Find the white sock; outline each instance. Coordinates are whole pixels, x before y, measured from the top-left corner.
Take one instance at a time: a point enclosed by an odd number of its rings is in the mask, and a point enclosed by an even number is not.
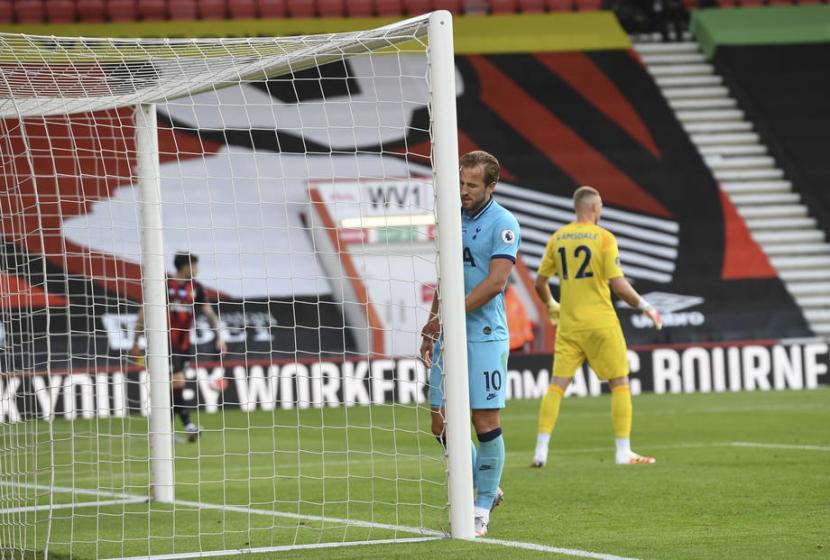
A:
[[[550,438],[550,434],[539,433],[537,436],[537,441],[534,456],[534,460],[537,461],[545,462],[547,458],[548,452],[548,447]]]
[[[623,459],[627,460],[631,454],[630,439],[626,438],[615,438],[616,446],[616,455],[618,460]]]
[[[474,514],[476,518],[483,518],[484,522],[489,523],[490,510],[485,508],[475,507],[474,510]]]

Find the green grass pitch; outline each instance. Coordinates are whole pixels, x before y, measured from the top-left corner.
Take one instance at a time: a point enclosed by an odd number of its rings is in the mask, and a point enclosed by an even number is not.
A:
[[[528,469],[535,438],[537,401],[510,401],[502,419],[508,455],[502,483],[507,502],[493,513],[488,537],[633,558],[830,558],[830,389],[807,391],[637,396],[634,402],[634,450],[657,457],[656,466],[614,466],[608,397],[565,400],[546,469]],[[426,408],[398,406],[244,413],[236,410],[199,417],[205,432],[197,444],[176,443],[176,500],[239,507],[211,509],[181,502],[176,506],[136,503],[52,510],[49,558],[101,558],[284,545],[411,537],[416,535],[387,528],[346,525],[335,518],[445,530],[447,522],[444,464],[439,448],[429,433]],[[49,504],[48,485],[147,496],[146,419],[135,418],[57,421],[50,426],[57,445],[48,446],[49,425],[44,422],[6,425],[2,481],[24,482],[10,473],[37,470],[26,481],[41,487],[0,486],[0,508]],[[505,558],[566,557],[493,544],[444,540],[428,542],[280,552],[279,558],[466,558],[484,554]],[[41,558],[49,511],[0,514],[0,540],[13,544],[25,539],[32,550],[25,558]],[[53,504],[116,499],[104,493],[80,495],[58,492],[51,497]],[[11,460],[11,449],[24,441],[32,450]],[[6,545],[0,544],[0,557],[17,558]],[[246,509],[281,512],[279,516],[254,514]],[[48,465],[56,464],[53,482]]]

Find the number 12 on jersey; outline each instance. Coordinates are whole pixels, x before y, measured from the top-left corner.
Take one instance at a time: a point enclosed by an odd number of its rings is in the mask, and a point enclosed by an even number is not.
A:
[[[579,262],[579,268],[574,278],[579,279],[593,277],[593,273],[588,269],[591,261],[592,253],[589,247],[585,245],[579,245],[574,250],[573,259]],[[558,250],[561,262],[561,271],[563,280],[569,279],[567,256],[567,252],[565,247],[559,247]]]

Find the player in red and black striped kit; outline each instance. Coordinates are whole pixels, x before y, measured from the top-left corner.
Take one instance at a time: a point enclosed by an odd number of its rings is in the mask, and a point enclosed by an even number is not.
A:
[[[226,345],[221,335],[219,320],[211,305],[207,302],[202,285],[194,279],[198,273],[198,257],[188,253],[177,253],[174,258],[175,276],[167,280],[168,319],[171,362],[173,410],[181,418],[189,441],[196,441],[200,429],[191,421],[188,407],[184,404],[183,391],[185,384],[185,369],[196,353],[189,334],[195,321],[197,310],[205,316],[216,333],[215,339],[217,350],[223,355],[226,351]],[[138,339],[144,328],[144,314],[142,309],[139,313],[136,325],[132,355],[139,355]]]

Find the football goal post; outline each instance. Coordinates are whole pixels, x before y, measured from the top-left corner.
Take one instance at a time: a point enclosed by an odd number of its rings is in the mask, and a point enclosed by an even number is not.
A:
[[[473,537],[473,508],[459,193],[455,74],[451,14],[441,11],[368,31],[274,38],[184,39],[61,38],[0,33],[0,558],[187,557]],[[429,371],[418,354],[433,295],[439,294],[444,354],[444,420],[447,452],[436,442],[427,396]]]

